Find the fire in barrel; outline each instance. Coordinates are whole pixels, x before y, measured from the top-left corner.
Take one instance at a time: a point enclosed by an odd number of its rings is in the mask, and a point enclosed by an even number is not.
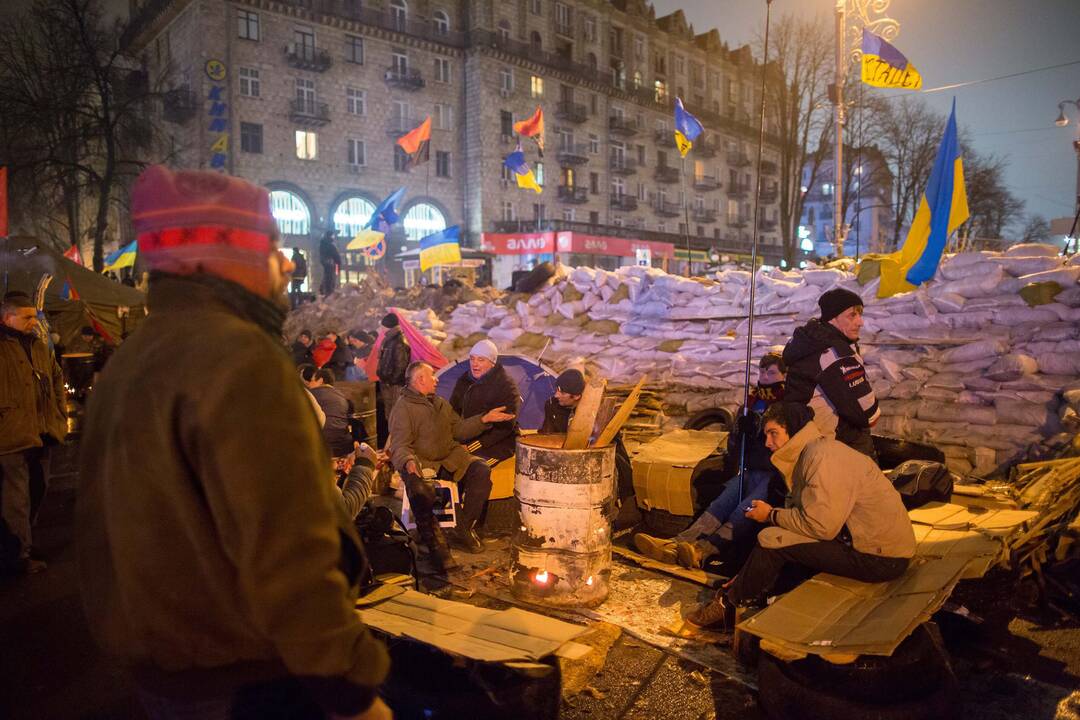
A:
[[[521,523],[511,546],[511,590],[517,598],[533,603],[562,607],[595,606],[606,600],[611,566],[611,526],[607,511],[613,496],[615,472],[615,449],[613,445],[572,450],[563,448],[564,435],[533,435],[517,439],[515,493],[520,503]]]

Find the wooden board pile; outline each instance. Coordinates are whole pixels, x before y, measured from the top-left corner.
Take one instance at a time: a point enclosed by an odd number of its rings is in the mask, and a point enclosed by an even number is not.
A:
[[[953,472],[985,475],[1026,455],[1033,445],[1053,440],[1080,416],[1080,256],[1064,259],[1052,245],[1026,244],[999,253],[982,251],[947,256],[933,281],[915,291],[878,300],[878,280],[863,268],[857,275],[835,267],[791,271],[759,270],[752,357],[756,361],[766,350],[786,343],[794,329],[818,314],[817,297],[833,287],[845,287],[865,299],[864,356],[883,414],[878,433],[940,446]],[[727,268],[708,278],[682,278],[651,268],[629,266],[613,271],[590,268],[563,268],[545,287],[529,296],[511,295],[496,303],[472,302],[457,306],[446,323],[447,340],[440,349],[449,357],[462,357],[477,338],[490,337],[502,350],[537,357],[558,369],[582,361],[614,383],[631,382],[644,373],[662,394],[668,428],[706,407],[735,407],[742,399],[750,273]]]
[[[1010,540],[1008,547],[1010,565],[1019,571],[1021,578],[1032,577],[1047,604],[1062,614],[1080,620],[1080,436],[1076,436],[1059,458],[1020,464],[1013,468],[1013,489],[1020,507],[1037,511],[1039,515],[1030,524],[1029,529]]]

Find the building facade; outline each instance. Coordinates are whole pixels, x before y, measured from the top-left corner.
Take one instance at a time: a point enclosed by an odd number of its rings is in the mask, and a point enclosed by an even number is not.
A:
[[[641,0],[135,0],[128,42],[141,53],[148,70],[169,78],[161,115],[172,135],[178,167],[219,169],[267,186],[287,245],[313,249],[324,230],[334,227],[341,238],[352,237],[380,200],[399,187],[407,188],[402,223],[391,233],[388,257],[416,248],[421,237],[449,225],[461,224],[463,243],[495,254],[495,282],[504,284],[511,271],[558,253],[571,261],[613,265],[635,262],[680,263],[687,258],[687,244],[695,260],[749,253],[753,227],[754,154],[761,71],[747,47],[728,49],[715,30],[696,35],[680,11],[660,18]],[[544,110],[546,128],[543,158],[530,139],[521,141],[544,192],[519,189],[502,161],[518,144],[512,123],[529,117],[538,106]],[[761,250],[766,260],[779,257],[776,141],[769,133],[762,164]],[[678,95],[707,128],[684,162],[673,144],[673,100]],[[431,116],[430,160],[410,169],[393,141]],[[398,274],[413,268],[388,263]]]

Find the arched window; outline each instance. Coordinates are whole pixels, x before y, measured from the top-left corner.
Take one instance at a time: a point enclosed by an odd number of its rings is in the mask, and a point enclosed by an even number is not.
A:
[[[538,31],[533,31],[530,36],[530,40],[531,48],[535,51],[542,51],[542,40],[541,36]]]
[[[408,11],[406,0],[391,0],[390,5],[390,13],[395,28],[399,30],[405,30],[407,25]]]
[[[311,228],[311,212],[304,200],[297,194],[287,190],[272,190],[270,194],[271,212],[277,222],[280,232],[284,235],[309,235]]]
[[[634,89],[640,89],[643,84],[643,77],[641,71],[635,71],[633,77]]]
[[[414,205],[406,212],[402,222],[408,241],[417,242],[422,238],[446,228],[447,224],[445,217],[439,209],[433,205],[421,202]]]
[[[511,34],[511,25],[509,21],[505,20],[501,20],[498,25],[498,34],[499,40],[504,41],[510,40]]]
[[[369,221],[376,206],[370,201],[360,196],[352,196],[344,199],[339,203],[333,214],[334,226],[340,238],[350,239],[356,236],[359,232]]]
[[[596,70],[598,66],[598,62],[597,57],[594,53],[590,52],[587,55],[587,64],[592,70]]]
[[[448,35],[450,30],[450,20],[448,14],[442,10],[436,10],[433,14],[433,24],[434,30],[437,35],[444,36]]]

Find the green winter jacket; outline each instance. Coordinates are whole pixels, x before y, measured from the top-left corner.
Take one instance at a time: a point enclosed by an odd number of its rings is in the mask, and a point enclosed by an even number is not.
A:
[[[0,454],[7,454],[42,446],[42,436],[46,435],[63,442],[67,432],[64,410],[65,394],[61,372],[47,345],[35,336],[31,343],[31,351],[29,360],[20,340],[21,334],[0,324]]]

